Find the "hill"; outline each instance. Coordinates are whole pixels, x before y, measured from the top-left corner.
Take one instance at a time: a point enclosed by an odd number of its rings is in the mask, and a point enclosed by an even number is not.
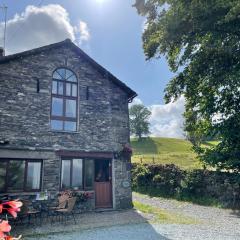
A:
[[[136,162],[151,163],[171,164],[172,163],[182,168],[187,169],[201,168],[201,165],[199,161],[196,157],[196,155],[191,148],[192,146],[190,142],[182,139],[166,138],[145,138],[139,142],[136,138],[131,139],[131,144],[133,149],[133,153],[132,162]]]

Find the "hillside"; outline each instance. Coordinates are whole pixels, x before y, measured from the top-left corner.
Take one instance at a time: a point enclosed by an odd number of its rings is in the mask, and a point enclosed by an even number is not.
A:
[[[142,163],[151,163],[156,162],[154,163],[168,164],[172,163],[177,165],[182,168],[188,169],[201,168],[201,165],[195,154],[191,149],[191,143],[185,140],[180,139],[166,138],[145,138],[140,142],[135,139],[131,139],[131,144],[133,149],[133,153],[132,162],[140,162],[142,158]]]

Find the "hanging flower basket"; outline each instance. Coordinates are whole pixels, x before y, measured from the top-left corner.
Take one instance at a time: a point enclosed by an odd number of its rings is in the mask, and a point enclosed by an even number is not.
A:
[[[123,160],[130,161],[131,159],[132,154],[133,152],[131,147],[127,144],[125,144],[124,146],[123,144],[123,149],[119,152],[120,158]]]

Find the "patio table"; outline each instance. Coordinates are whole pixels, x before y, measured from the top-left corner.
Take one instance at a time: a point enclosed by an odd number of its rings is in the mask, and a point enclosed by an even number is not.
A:
[[[32,201],[33,207],[38,210],[40,211],[40,220],[42,223],[42,220],[44,217],[47,218],[50,216],[50,208],[49,210],[51,203],[51,199],[36,199]]]
[[[48,212],[50,203],[51,203],[51,201],[49,198],[48,200],[44,199],[35,199],[37,200],[33,200],[32,203],[34,207],[35,208],[42,212]]]

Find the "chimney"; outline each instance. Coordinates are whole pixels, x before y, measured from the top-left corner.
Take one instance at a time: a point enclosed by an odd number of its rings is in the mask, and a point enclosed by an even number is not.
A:
[[[4,53],[4,48],[0,47],[0,59],[2,56],[3,58],[5,54]]]

